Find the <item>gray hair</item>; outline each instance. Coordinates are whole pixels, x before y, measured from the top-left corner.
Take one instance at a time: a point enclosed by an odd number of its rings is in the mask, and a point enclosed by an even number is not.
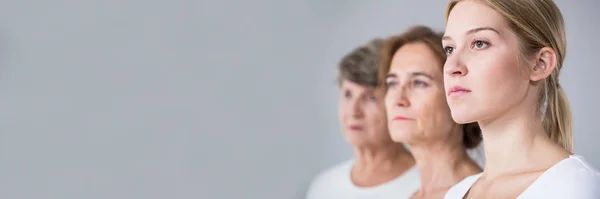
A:
[[[344,79],[360,85],[368,87],[376,87],[379,85],[378,74],[379,63],[378,59],[383,43],[383,39],[376,38],[366,44],[356,48],[342,58],[338,66],[338,84],[339,86]]]

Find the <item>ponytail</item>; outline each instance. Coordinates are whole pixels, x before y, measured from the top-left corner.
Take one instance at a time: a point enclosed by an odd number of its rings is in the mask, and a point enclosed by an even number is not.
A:
[[[565,92],[558,83],[557,73],[556,71],[546,79],[546,85],[544,89],[545,93],[544,98],[543,107],[544,112],[542,121],[545,131],[550,139],[571,153],[573,151],[573,147],[572,116],[570,106]]]

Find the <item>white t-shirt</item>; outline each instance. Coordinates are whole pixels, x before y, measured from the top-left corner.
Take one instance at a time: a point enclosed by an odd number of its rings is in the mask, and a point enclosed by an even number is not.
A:
[[[600,199],[600,173],[589,165],[582,157],[575,155],[569,157],[559,162],[547,170],[541,175],[522,193],[518,197],[518,199],[564,199],[568,198],[579,199]],[[445,195],[445,199],[462,199],[471,187],[482,174],[481,173],[466,178],[451,188]]]
[[[384,184],[366,188],[357,186],[352,182],[350,174],[354,161],[350,160],[337,165],[324,171],[315,178],[311,184],[306,197],[308,199],[390,199],[409,198],[417,191],[420,186],[420,176],[417,168],[414,166],[398,177]]]

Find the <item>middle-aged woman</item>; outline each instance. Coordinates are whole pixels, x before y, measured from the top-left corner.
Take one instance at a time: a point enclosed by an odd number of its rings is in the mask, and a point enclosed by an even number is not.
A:
[[[453,121],[446,101],[443,77],[443,66],[446,56],[441,46],[441,35],[424,26],[414,26],[405,33],[387,39],[382,53],[380,73],[380,80],[385,82],[387,93],[385,98],[388,126],[392,139],[396,142],[406,143],[410,149],[420,173],[420,188],[413,194],[411,198],[443,198],[449,188],[467,177],[481,172],[481,168],[467,155],[467,149],[475,147],[481,142],[480,131],[477,124],[462,125]]]

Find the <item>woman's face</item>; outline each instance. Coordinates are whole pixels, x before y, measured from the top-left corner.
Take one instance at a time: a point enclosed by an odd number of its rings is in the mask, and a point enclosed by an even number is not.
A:
[[[527,68],[521,60],[517,36],[509,28],[501,15],[489,6],[476,1],[466,0],[457,4],[450,13],[442,43],[448,56],[444,68],[444,82],[447,98],[447,102],[450,108],[453,119],[459,123],[467,123],[492,119],[502,114],[509,114],[509,108],[516,106],[525,99],[529,88],[529,78]]]
[[[406,44],[396,51],[392,59],[390,69],[386,77],[386,84],[388,88],[385,102],[387,113],[388,125],[392,139],[397,142],[404,142],[410,145],[417,144],[433,140],[445,139],[449,136],[458,136],[456,135],[450,135],[451,129],[457,125],[451,118],[450,111],[446,101],[443,82],[442,63],[439,62],[434,53],[426,44],[419,42]]]
[[[347,80],[343,80],[340,87],[339,110],[339,119],[342,126],[343,135],[348,142],[355,146],[379,146],[393,143],[390,138],[388,133],[386,119],[385,108],[383,104],[384,91],[380,89],[372,89]]]

